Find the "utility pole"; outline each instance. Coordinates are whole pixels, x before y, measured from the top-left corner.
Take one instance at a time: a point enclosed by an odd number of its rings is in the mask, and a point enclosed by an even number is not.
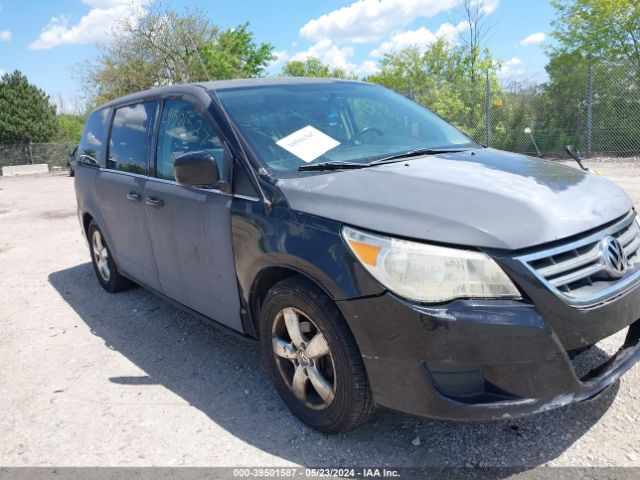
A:
[[[586,157],[591,159],[592,153],[592,147],[593,125],[593,66],[590,60],[588,68],[587,91],[587,140]]]
[[[489,69],[487,69],[486,74],[486,107],[485,130],[485,143],[488,148],[490,146],[491,126],[491,93],[490,80]]]

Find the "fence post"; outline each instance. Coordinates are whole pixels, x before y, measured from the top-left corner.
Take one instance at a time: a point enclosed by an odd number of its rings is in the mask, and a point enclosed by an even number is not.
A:
[[[28,145],[28,149],[30,164],[33,164],[33,159],[31,147],[31,142],[30,139]]]
[[[487,69],[486,74],[486,107],[485,130],[485,143],[488,148],[490,146],[491,126],[491,93],[490,80],[489,69]]]
[[[588,68],[587,91],[587,134],[586,157],[591,159],[592,153],[592,146],[593,124],[593,66],[590,61]]]

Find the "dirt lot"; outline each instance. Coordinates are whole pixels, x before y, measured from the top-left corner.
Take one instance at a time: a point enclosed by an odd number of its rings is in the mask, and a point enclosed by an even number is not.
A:
[[[596,400],[524,419],[500,422],[464,424],[424,419],[380,410],[372,421],[356,431],[330,437],[308,429],[290,415],[272,389],[259,364],[256,346],[214,331],[140,288],[111,296],[102,290],[94,276],[76,216],[73,180],[63,175],[0,178],[0,429],[0,466],[176,466],[180,465],[235,466],[374,466],[510,466],[524,470],[541,465],[581,466],[594,465],[640,466],[640,365],[633,368],[620,382]],[[640,162],[611,162],[592,165],[627,190],[640,207]]]

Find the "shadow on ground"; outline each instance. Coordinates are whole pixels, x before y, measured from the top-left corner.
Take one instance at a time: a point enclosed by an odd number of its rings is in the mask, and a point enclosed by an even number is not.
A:
[[[136,386],[160,384],[183,398],[233,435],[266,452],[296,463],[308,466],[425,466],[434,467],[457,466],[507,466],[523,471],[555,459],[596,423],[612,403],[618,388],[618,383],[595,400],[518,420],[476,423],[459,423],[418,418],[381,409],[370,422],[355,431],[329,436],[311,430],[292,417],[276,395],[262,369],[257,346],[213,329],[141,288],[112,295],[103,291],[96,280],[90,262],[50,274],[49,281],[94,333],[105,341],[105,347],[118,351],[147,374],[139,377],[117,376],[108,380],[117,384]],[[411,443],[417,438],[421,439],[419,446]]]

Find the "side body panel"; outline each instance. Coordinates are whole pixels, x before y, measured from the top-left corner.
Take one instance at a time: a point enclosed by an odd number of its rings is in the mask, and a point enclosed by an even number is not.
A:
[[[91,215],[99,225],[104,223],[101,214],[98,196],[96,190],[96,178],[99,172],[98,168],[86,166],[78,163],[74,180],[78,214],[81,227],[85,237],[87,233],[84,229],[83,218],[85,214]],[[110,243],[110,238],[106,236],[107,242]]]
[[[160,285],[156,263],[146,223],[143,195],[146,178],[142,176],[106,170],[100,170],[97,176],[96,187],[104,223],[100,225],[103,230],[108,232],[107,238],[110,243],[110,247],[121,271],[136,280],[152,288],[160,290]]]
[[[232,197],[216,191],[183,187],[173,182],[148,178],[144,193],[145,198],[155,198],[165,203],[162,207],[145,206],[147,220],[159,273],[160,289],[165,295],[198,312],[241,332],[240,307],[231,237],[230,212]]]

